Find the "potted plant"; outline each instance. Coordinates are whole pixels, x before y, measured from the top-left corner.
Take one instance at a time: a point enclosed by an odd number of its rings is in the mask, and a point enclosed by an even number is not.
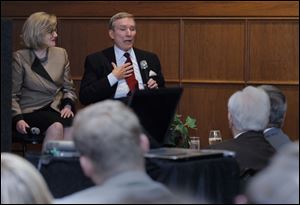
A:
[[[170,138],[170,142],[169,142],[171,146],[186,148],[189,148],[190,145],[189,144],[190,140],[189,135],[189,129],[197,129],[196,121],[197,120],[189,116],[187,116],[184,122],[180,119],[181,117],[181,115],[176,114],[170,128],[169,133]]]

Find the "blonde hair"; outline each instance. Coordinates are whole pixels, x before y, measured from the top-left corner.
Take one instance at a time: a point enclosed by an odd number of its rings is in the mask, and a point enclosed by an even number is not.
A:
[[[1,153],[1,204],[48,204],[52,202],[53,198],[44,180],[40,174],[34,166],[23,158],[14,154],[8,153]]]
[[[45,12],[36,12],[29,16],[25,22],[23,26],[21,37],[22,37],[24,43],[27,48],[38,49],[42,48],[45,46],[43,37],[48,33],[50,33],[55,30],[56,30],[57,20],[56,16],[54,15],[48,14]]]

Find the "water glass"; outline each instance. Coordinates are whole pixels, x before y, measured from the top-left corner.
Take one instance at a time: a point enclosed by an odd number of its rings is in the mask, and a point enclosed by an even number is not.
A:
[[[218,143],[222,141],[222,136],[220,130],[211,130],[209,134],[209,145],[212,145]]]
[[[189,141],[190,147],[190,149],[199,150],[200,150],[200,138],[196,136],[192,136],[191,138],[190,136],[190,143]]]

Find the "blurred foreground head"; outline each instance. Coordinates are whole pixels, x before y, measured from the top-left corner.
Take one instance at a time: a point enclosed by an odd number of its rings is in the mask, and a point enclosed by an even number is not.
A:
[[[78,112],[75,117],[73,126],[74,128],[74,143],[81,155],[89,159],[94,166],[95,172],[105,178],[113,175],[121,171],[132,170],[139,170],[144,169],[144,164],[143,151],[140,145],[140,141],[142,133],[142,128],[137,117],[136,116],[133,111],[121,102],[112,100],[105,100],[87,107]]]
[[[1,204],[50,204],[52,201],[52,196],[43,178],[36,168],[29,162],[20,156],[9,153],[1,153]]]
[[[251,203],[262,204],[299,204],[299,142],[295,142],[287,145],[282,148],[275,156],[272,160],[269,166],[261,172],[256,175],[250,182],[248,187],[246,191],[246,195]]]

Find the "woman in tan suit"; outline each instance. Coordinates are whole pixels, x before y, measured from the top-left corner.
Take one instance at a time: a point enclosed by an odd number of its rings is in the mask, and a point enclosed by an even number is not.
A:
[[[44,143],[49,140],[57,140],[70,139],[71,125],[74,114],[74,103],[77,98],[75,92],[74,85],[70,73],[70,65],[66,50],[62,48],[55,47],[56,43],[57,33],[56,29],[57,21],[56,16],[48,14],[44,12],[36,12],[29,17],[24,24],[21,36],[27,49],[17,50],[13,55],[12,78],[12,110],[13,122],[17,131],[23,134],[27,133],[26,129],[30,127],[38,127],[45,136]]]

